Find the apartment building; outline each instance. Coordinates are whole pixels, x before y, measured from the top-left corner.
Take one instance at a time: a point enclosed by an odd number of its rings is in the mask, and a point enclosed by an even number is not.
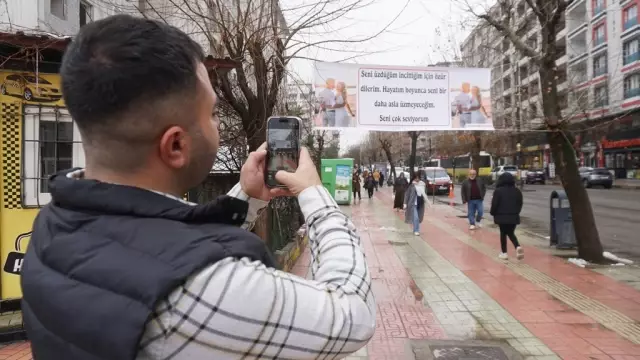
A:
[[[563,116],[576,130],[576,151],[584,166],[605,166],[615,172],[617,177],[640,177],[640,115],[636,112],[640,107],[640,24],[638,20],[638,0],[574,0],[568,7],[556,33],[557,49],[558,88]],[[541,128],[543,124],[541,111],[540,86],[536,65],[528,58],[517,52],[512,43],[487,24],[479,24],[464,41],[462,47],[463,60],[467,66],[490,67],[492,71],[492,97],[496,127],[518,131]],[[540,49],[540,24],[525,0],[520,0],[506,15],[498,8],[491,9],[491,15],[509,17],[519,38],[534,49]],[[536,157],[546,164],[551,163],[544,133],[536,136],[519,136],[513,137],[522,142],[526,151],[531,153],[530,162]]]
[[[316,103],[315,102],[315,94],[313,88],[313,84],[297,81],[290,81],[286,87],[286,102],[289,109],[299,109],[303,116],[301,116],[303,119],[310,120],[314,112]]]
[[[76,34],[81,26],[98,19],[118,13],[125,13],[138,14],[138,0],[14,0],[4,0],[0,10],[0,31],[11,33],[22,32],[36,34],[54,34],[60,36],[72,36]]]

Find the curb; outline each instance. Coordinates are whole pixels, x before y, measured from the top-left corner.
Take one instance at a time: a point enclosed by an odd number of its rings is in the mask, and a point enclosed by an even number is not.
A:
[[[293,267],[295,265],[296,261],[304,251],[308,243],[308,237],[306,233],[306,226],[303,225],[298,231],[295,236],[295,238],[282,249],[275,252],[275,256],[281,270],[285,272],[289,272]]]
[[[614,180],[612,187],[613,188],[617,189],[632,190],[640,190],[640,184],[638,185],[624,185],[616,184]],[[559,181],[553,181],[549,183],[553,185],[563,186],[561,185],[563,184]]]

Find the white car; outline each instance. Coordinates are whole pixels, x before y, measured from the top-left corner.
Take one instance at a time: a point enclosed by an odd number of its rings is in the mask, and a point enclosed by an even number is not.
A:
[[[501,175],[506,172],[511,173],[516,179],[518,176],[518,170],[516,166],[512,165],[501,165],[503,166],[498,166],[492,170],[491,175],[493,181],[495,182],[500,176]]]

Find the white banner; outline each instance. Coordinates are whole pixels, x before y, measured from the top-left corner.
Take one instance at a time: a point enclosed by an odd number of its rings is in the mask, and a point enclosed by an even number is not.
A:
[[[358,127],[366,130],[385,131],[458,130],[493,130],[490,93],[490,69],[480,68],[405,67],[315,62],[315,89],[317,114],[314,119],[314,126],[321,128],[349,128]]]

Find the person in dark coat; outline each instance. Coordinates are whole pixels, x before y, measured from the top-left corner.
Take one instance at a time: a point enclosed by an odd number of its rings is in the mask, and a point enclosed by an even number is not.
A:
[[[403,209],[403,204],[405,192],[409,184],[403,173],[400,173],[395,182],[393,190],[394,190],[394,210],[398,211]]]
[[[515,185],[515,179],[511,173],[503,173],[499,178],[496,185],[496,189],[493,194],[490,212],[494,219],[495,224],[499,226],[500,231],[501,251],[499,258],[504,259],[508,259],[507,250],[507,237],[510,239],[516,249],[516,254],[518,259],[524,258],[524,252],[518,241],[515,232],[516,227],[520,222],[520,214],[523,204],[523,196],[521,192]]]
[[[373,196],[375,187],[375,181],[373,176],[371,173],[367,173],[365,178],[364,181],[364,186],[368,193],[368,197],[370,200]]]
[[[357,171],[354,171],[353,175],[352,176],[352,183],[353,199],[354,205],[356,202],[356,195],[359,201],[361,201],[361,185],[360,176],[359,176]]]

